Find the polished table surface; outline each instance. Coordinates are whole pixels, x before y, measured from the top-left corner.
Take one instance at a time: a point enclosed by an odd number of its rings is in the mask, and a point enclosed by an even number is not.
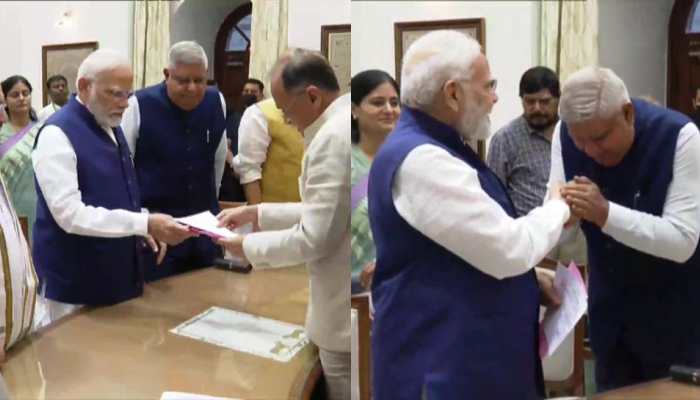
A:
[[[593,400],[689,400],[695,400],[700,399],[700,387],[688,384],[671,381],[670,379],[661,379],[609,391],[601,393],[593,397]]]
[[[212,306],[219,306],[296,324],[303,325],[308,301],[308,274],[303,266],[241,274],[209,268],[188,273],[146,285],[143,296],[111,307],[85,309],[39,331],[10,350],[1,370],[13,399],[159,399],[163,391],[178,391],[250,399],[279,399],[298,398],[301,394],[305,380],[318,358],[315,346],[307,345],[287,364],[231,350],[170,333],[169,330]]]

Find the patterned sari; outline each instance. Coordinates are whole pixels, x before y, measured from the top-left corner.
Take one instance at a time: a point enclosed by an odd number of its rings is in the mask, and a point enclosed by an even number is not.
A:
[[[18,216],[27,217],[30,238],[35,219],[37,199],[31,155],[36,135],[42,124],[35,123],[29,125],[18,132],[14,131],[10,124],[6,123],[0,129],[0,173],[6,184],[6,188],[10,195],[14,209]]]
[[[0,177],[0,339],[6,350],[29,333],[32,328],[38,282],[28,244],[21,229],[17,216],[11,206],[8,193]]]

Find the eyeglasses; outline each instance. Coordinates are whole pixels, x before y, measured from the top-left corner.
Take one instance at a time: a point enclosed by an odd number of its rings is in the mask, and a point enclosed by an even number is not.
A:
[[[495,92],[497,88],[498,84],[498,83],[497,79],[492,79],[488,81],[483,85],[483,89],[491,92]],[[457,79],[458,82],[463,82],[467,83],[472,82],[474,82],[468,79]]]
[[[115,100],[128,100],[133,94],[133,92],[129,91],[116,90],[112,89],[105,89],[104,92],[110,97]]]

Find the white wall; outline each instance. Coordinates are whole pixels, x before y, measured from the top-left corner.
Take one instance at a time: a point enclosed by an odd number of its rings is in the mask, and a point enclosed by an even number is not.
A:
[[[625,81],[631,96],[650,94],[663,104],[666,104],[666,92],[668,29],[670,15],[674,0],[599,0],[599,65],[611,68]]]
[[[290,0],[288,4],[288,46],[304,48],[319,51],[321,40],[321,25],[351,24],[351,13],[350,0]]]
[[[100,48],[111,48],[122,52],[131,58],[132,29],[132,3],[123,1],[35,1],[31,2],[21,1],[2,1],[0,5],[0,29],[2,62],[0,62],[0,80],[16,73],[25,76],[34,88],[32,103],[36,110],[41,108],[42,90],[42,46],[46,45],[93,41],[97,41]],[[61,27],[55,26],[65,11],[72,11],[71,22]]]
[[[497,93],[500,101],[494,107],[491,118],[494,131],[523,112],[518,95],[518,83],[523,72],[537,63],[538,55],[539,5],[532,1],[472,1],[464,2],[408,1],[374,2],[352,1],[352,75],[367,69],[382,69],[394,76],[394,22],[473,18],[485,18],[486,55],[489,60],[492,74],[498,81]]]
[[[229,14],[235,10],[238,6],[248,1],[246,0],[180,0],[175,6],[176,12],[171,15],[171,34],[170,36],[171,44],[185,40],[193,40],[198,42],[204,49],[208,57],[210,66],[208,73],[210,79],[214,78],[215,47],[216,37],[221,25]]]

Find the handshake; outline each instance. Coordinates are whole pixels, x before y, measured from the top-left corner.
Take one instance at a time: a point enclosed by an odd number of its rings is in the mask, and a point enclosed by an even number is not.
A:
[[[588,221],[602,228],[605,224],[608,218],[609,206],[608,200],[603,196],[599,188],[596,184],[586,177],[575,176],[573,180],[566,183],[558,183],[553,185],[550,189],[550,194],[549,199],[563,199],[569,207],[572,215],[565,225],[566,228],[570,227],[580,219]]]

